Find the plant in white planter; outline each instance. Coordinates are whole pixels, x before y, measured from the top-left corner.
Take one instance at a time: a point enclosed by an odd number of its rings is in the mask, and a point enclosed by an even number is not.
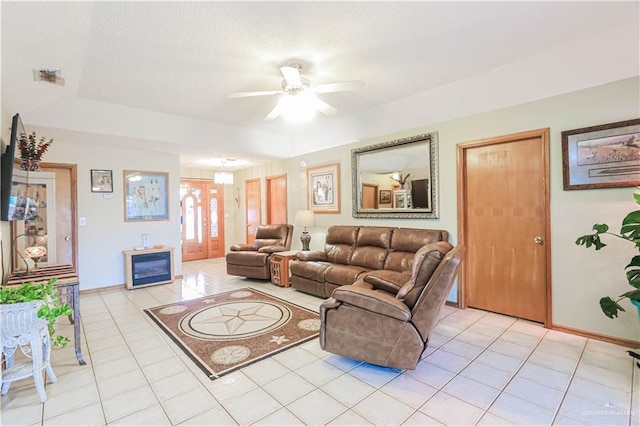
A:
[[[587,248],[594,247],[596,251],[603,248],[607,245],[601,241],[601,236],[608,235],[627,241],[635,245],[636,249],[639,253],[632,257],[630,262],[625,268],[627,280],[632,289],[622,294],[615,299],[608,296],[600,298],[600,306],[603,312],[607,317],[612,318],[617,317],[619,311],[626,311],[618,302],[626,298],[633,304],[640,309],[640,210],[629,212],[623,219],[619,233],[609,232],[609,226],[605,224],[597,224],[593,225],[593,229],[594,233],[582,236],[577,239],[575,243],[578,245],[583,245]],[[640,186],[633,195],[636,203],[640,205]]]
[[[62,303],[56,293],[54,284],[58,279],[54,278],[45,283],[36,284],[32,282],[23,284],[19,286],[0,286],[0,304],[14,304],[35,301],[44,301],[37,314],[41,318],[47,319],[49,332],[54,347],[64,347],[70,340],[67,336],[56,335],[54,325],[58,317],[71,315],[72,311],[66,303]]]

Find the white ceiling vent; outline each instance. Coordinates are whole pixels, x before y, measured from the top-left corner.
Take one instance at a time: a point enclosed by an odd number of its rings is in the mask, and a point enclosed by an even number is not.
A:
[[[61,76],[61,72],[59,68],[50,67],[38,70],[33,70],[34,77],[34,81],[42,81],[55,84],[63,87],[65,83],[65,79]]]

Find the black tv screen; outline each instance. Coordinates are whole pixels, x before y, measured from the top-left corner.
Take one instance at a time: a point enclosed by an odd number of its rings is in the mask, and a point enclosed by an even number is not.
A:
[[[29,209],[29,200],[27,196],[28,178],[28,171],[20,170],[20,165],[14,161],[16,157],[16,152],[18,148],[18,144],[21,137],[26,137],[26,133],[19,114],[15,114],[12,121],[10,141],[0,159],[1,174],[0,195],[0,220],[5,221],[24,219],[25,214]]]

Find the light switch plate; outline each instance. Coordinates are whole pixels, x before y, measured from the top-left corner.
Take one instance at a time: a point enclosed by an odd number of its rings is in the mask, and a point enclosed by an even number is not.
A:
[[[145,248],[149,248],[150,246],[150,238],[149,234],[142,234],[142,246]]]

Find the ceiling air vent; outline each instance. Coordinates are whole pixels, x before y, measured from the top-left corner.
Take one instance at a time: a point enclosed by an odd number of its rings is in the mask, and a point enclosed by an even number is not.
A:
[[[38,70],[33,70],[34,77],[34,81],[41,81],[50,83],[55,84],[60,86],[64,86],[65,80],[61,75],[60,69],[55,67],[51,67]]]

